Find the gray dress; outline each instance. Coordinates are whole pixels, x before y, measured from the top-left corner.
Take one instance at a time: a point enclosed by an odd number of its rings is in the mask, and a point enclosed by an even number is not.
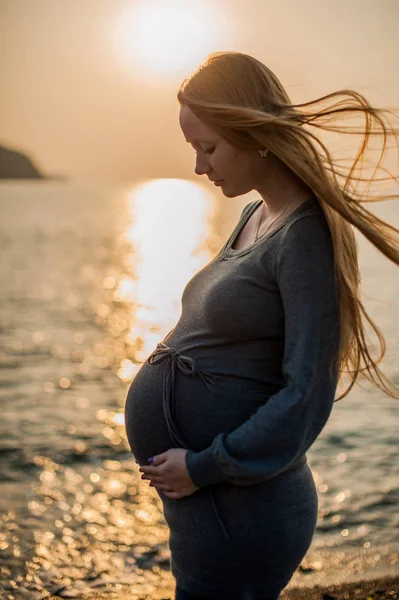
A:
[[[312,197],[290,214],[275,230],[244,249],[231,248],[240,230],[262,200],[251,201],[245,208],[231,236],[218,254],[189,280],[182,294],[182,313],[175,327],[154,350],[140,368],[129,388],[126,404],[126,430],[131,449],[139,464],[146,464],[149,457],[175,447],[189,448],[186,457],[187,469],[193,481],[200,489],[190,496],[175,500],[158,491],[170,531],[171,570],[179,587],[193,594],[210,598],[224,595],[249,600],[279,593],[287,584],[309,548],[316,527],[318,504],[314,481],[307,462],[306,452],[324,427],[332,409],[339,375],[329,367],[339,348],[339,304],[334,272],[334,257],[331,235],[317,198]]]

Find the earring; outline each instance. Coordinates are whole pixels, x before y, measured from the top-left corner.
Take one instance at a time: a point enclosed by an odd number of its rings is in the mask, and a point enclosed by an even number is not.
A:
[[[266,157],[269,151],[268,149],[263,149],[265,150],[259,149],[258,152],[261,157],[264,158]]]

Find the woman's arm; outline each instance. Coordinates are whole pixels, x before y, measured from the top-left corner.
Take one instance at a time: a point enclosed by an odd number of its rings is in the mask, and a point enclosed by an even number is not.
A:
[[[246,421],[230,433],[219,433],[209,447],[199,452],[187,451],[186,464],[191,480],[199,487],[218,482],[228,482],[238,485],[249,485],[265,481],[289,468],[313,443],[325,425],[332,409],[338,378],[329,374],[330,361],[337,356],[339,345],[339,306],[334,275],[334,260],[332,243],[328,227],[323,217],[319,215],[304,216],[293,222],[284,233],[275,262],[275,275],[279,288],[285,316],[285,343],[282,369],[286,383],[285,387],[271,397]]]

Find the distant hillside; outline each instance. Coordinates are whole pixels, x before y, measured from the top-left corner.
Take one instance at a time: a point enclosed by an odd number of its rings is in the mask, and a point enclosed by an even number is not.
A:
[[[0,145],[0,179],[43,179],[45,176],[41,173],[30,158],[24,154],[15,150],[10,149]]]

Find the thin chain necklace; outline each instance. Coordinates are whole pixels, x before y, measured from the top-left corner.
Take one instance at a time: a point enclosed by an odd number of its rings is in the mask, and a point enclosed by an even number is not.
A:
[[[262,236],[266,234],[269,230],[271,226],[275,223],[276,220],[282,216],[296,197],[300,194],[302,190],[300,190],[288,203],[283,210],[272,222],[267,228],[265,232],[262,235]],[[254,242],[255,241],[256,242],[259,236],[259,231],[260,225],[262,218],[263,209],[262,207],[261,215],[259,220],[256,234]]]

